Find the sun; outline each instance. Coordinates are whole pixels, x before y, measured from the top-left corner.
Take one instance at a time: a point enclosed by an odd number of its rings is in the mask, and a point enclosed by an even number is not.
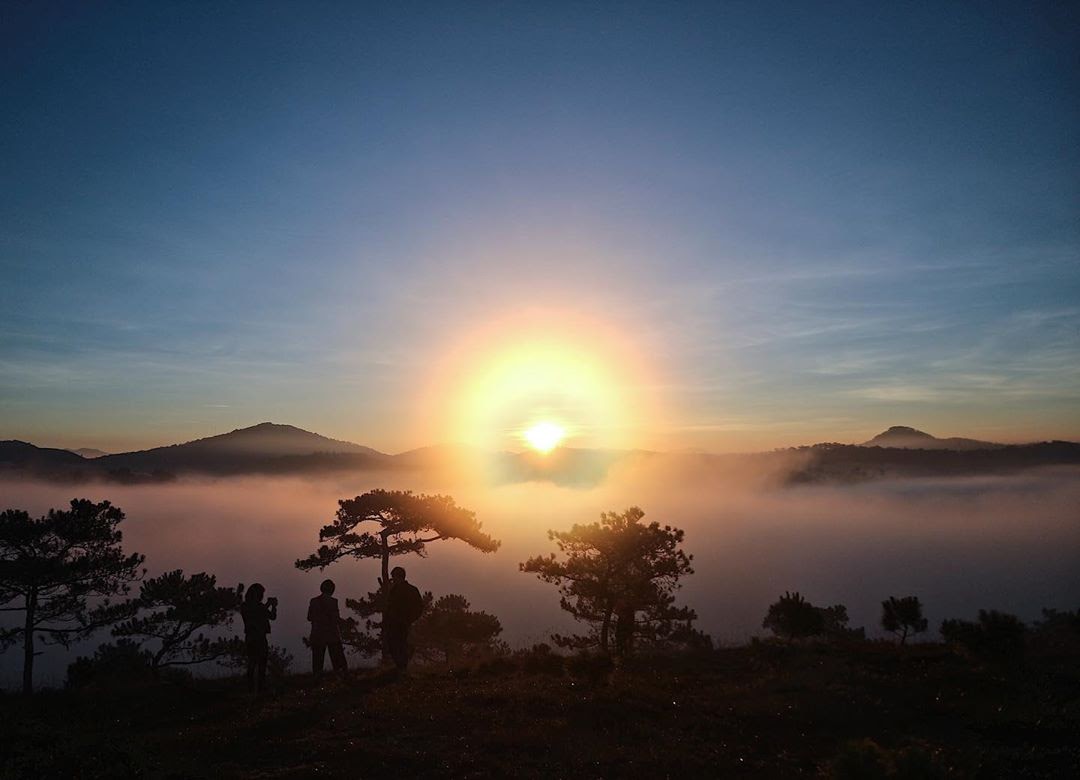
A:
[[[446,346],[422,398],[423,414],[443,441],[463,444],[461,463],[500,485],[505,478],[505,452],[525,450],[539,456],[555,455],[572,441],[574,448],[616,450],[642,446],[639,437],[657,416],[650,396],[659,382],[647,368],[627,330],[565,311],[515,314],[489,320]]]
[[[522,433],[522,437],[529,446],[542,453],[547,453],[554,449],[565,437],[566,431],[562,426],[550,421],[543,421],[533,424]]]

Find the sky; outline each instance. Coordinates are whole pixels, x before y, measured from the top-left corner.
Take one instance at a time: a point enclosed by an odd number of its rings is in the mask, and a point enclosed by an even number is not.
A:
[[[598,366],[608,386],[580,410],[620,402],[622,439],[640,446],[731,451],[867,438],[893,424],[1000,441],[1080,437],[1080,13],[1072,3],[655,3],[24,3],[0,6],[0,437],[113,451],[172,443],[270,420],[395,452],[470,433],[437,424],[491,352],[513,352],[515,333],[547,333]]]

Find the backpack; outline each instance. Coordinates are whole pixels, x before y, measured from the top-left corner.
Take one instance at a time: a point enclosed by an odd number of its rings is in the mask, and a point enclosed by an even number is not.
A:
[[[410,623],[414,622],[422,615],[424,608],[424,602],[419,590],[414,586],[409,583],[407,595],[405,615],[406,619]]]

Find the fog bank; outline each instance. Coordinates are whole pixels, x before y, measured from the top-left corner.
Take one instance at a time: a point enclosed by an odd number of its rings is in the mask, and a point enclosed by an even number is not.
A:
[[[1080,471],[1055,469],[1004,477],[879,481],[854,486],[734,487],[732,480],[714,481],[707,473],[673,474],[638,469],[614,474],[603,485],[588,490],[533,483],[494,487],[472,484],[453,485],[402,474],[317,479],[261,478],[179,482],[165,485],[64,485],[30,482],[0,482],[0,508],[23,508],[35,515],[79,497],[111,500],[128,514],[123,526],[125,550],[144,552],[151,576],[175,568],[216,573],[220,584],[261,582],[282,602],[271,640],[296,653],[298,670],[308,668],[300,638],[306,629],[306,604],[326,575],[336,580],[340,600],[374,589],[378,561],[343,561],[322,572],[299,572],[293,562],[316,549],[318,528],[332,520],[338,500],[377,487],[446,492],[477,513],[488,531],[504,542],[498,553],[482,554],[455,540],[431,544],[429,558],[397,558],[421,590],[462,593],[478,608],[497,614],[512,646],[544,641],[551,632],[572,625],[559,609],[556,589],[516,570],[520,560],[553,549],[545,531],[596,520],[600,512],[641,505],[648,519],[684,528],[696,574],[686,579],[680,600],[698,610],[701,628],[723,643],[739,642],[758,632],[768,604],[785,590],[799,590],[816,605],[846,603],[853,622],[876,636],[881,601],[891,595],[919,595],[933,630],[944,617],[972,615],[978,608],[998,608],[1034,619],[1041,607],[1076,608],[1080,590]],[[40,681],[58,685],[76,652],[50,647],[39,659]],[[13,647],[0,658],[3,684],[11,685],[18,676],[21,656]]]

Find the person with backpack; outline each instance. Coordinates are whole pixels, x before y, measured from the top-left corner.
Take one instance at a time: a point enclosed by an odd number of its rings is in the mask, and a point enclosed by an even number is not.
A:
[[[420,617],[424,607],[423,598],[417,588],[406,580],[406,570],[398,565],[391,572],[391,580],[387,585],[387,589],[383,614],[383,638],[387,654],[393,661],[398,672],[405,672],[409,660],[408,635],[411,625]]]

